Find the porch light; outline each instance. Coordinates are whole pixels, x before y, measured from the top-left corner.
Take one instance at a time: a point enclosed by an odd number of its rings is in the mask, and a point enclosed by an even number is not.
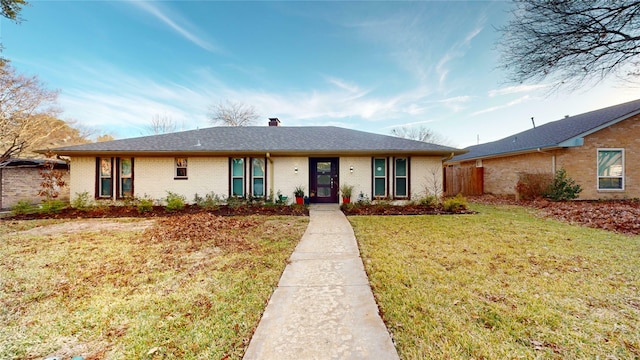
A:
[[[350,169],[349,169],[352,174],[354,170],[353,166],[350,166]]]
[[[298,174],[298,167],[295,167],[294,169],[294,173],[297,174]]]

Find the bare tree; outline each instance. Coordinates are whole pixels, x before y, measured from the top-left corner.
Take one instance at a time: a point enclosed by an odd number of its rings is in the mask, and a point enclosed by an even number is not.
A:
[[[96,141],[97,142],[101,142],[112,141],[116,139],[110,134],[105,134],[97,136]]]
[[[150,133],[155,135],[168,133],[175,132],[177,128],[176,123],[169,116],[165,115],[155,114],[151,119],[150,123],[147,128]]]
[[[0,62],[0,167],[11,157],[17,157],[24,150],[41,138],[51,133],[50,120],[59,110],[55,107],[58,92],[45,89],[43,85],[35,76],[31,77],[20,75],[6,62]]]
[[[230,126],[240,127],[243,126],[248,126],[254,124],[259,117],[254,107],[238,102],[233,102],[228,100],[212,106],[209,116],[211,123],[215,125]]]
[[[24,0],[0,0],[0,14],[4,17],[11,20],[18,22],[20,21],[19,13],[23,5],[28,5],[28,2]]]
[[[576,87],[589,83],[596,83],[611,74],[618,74],[627,77],[640,75],[640,61],[637,57],[640,53],[640,1],[619,1],[601,0],[585,1],[533,0],[516,0],[511,19],[507,25],[498,29],[502,36],[497,45],[501,52],[500,67],[509,72],[509,81],[516,82],[551,80],[556,86],[565,85]]]
[[[402,138],[436,144],[440,144],[444,145],[446,142],[440,135],[434,132],[434,131],[423,126],[418,127],[398,127],[391,129],[390,133],[394,136]]]
[[[27,147],[23,151],[27,157],[32,158],[37,157],[42,159],[43,155],[34,153],[37,150],[49,149],[62,146],[69,146],[81,144],[90,143],[90,132],[82,127],[78,128],[74,127],[76,121],[64,121],[55,117],[47,115],[38,115],[44,117],[41,121],[42,128],[29,127],[32,132],[32,136]]]

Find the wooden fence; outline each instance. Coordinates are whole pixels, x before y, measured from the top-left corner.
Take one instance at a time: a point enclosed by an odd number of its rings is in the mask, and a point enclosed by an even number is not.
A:
[[[450,196],[454,196],[458,194],[461,194],[465,196],[474,195],[482,195],[484,182],[483,181],[483,167],[475,167],[470,166],[466,167],[446,167],[444,174],[444,182],[445,186],[444,191],[445,195]]]

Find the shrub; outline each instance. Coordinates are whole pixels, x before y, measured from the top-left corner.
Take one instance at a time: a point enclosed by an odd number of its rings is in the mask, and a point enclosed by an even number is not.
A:
[[[448,198],[444,200],[443,204],[443,208],[445,211],[454,212],[455,212],[468,209],[468,204],[466,199],[460,194],[459,194],[454,197]]]
[[[83,210],[92,207],[93,203],[93,198],[92,200],[89,193],[85,191],[85,192],[80,193],[76,193],[70,205],[74,208]]]
[[[153,203],[154,205],[153,199],[151,199],[147,197],[138,200],[137,209],[139,213],[143,213],[152,211],[153,209]]]
[[[243,197],[242,197],[231,196],[227,198],[227,206],[232,209],[247,205],[247,199]]]
[[[549,190],[553,181],[553,176],[549,173],[520,173],[516,189],[519,199],[526,200],[531,200],[545,195]]]
[[[20,215],[32,213],[36,211],[36,207],[31,204],[28,200],[19,200],[12,208],[12,213],[15,215]]]
[[[367,195],[366,195],[361,191],[358,196],[357,203],[360,205],[370,205],[371,203],[371,201]]]
[[[433,195],[426,195],[425,197],[421,198],[418,202],[421,206],[428,207],[433,208],[431,207],[436,207],[439,203],[437,196]]]
[[[38,193],[39,196],[44,197],[43,202],[49,202],[58,197],[60,193],[60,189],[66,185],[64,172],[55,169],[56,162],[55,159],[55,154],[49,151],[45,155],[47,159],[46,159],[42,168],[39,172],[42,179]]]
[[[196,193],[194,196],[194,203],[200,207],[206,209],[217,209],[222,204],[222,200],[219,195],[218,195],[213,192],[209,192],[203,198]]]
[[[166,210],[171,211],[178,211],[184,209],[186,200],[186,197],[182,195],[168,191],[167,190],[166,205]]]
[[[59,200],[45,200],[47,201],[43,201],[41,207],[41,211],[45,213],[56,213],[67,207],[67,203],[63,201]]]
[[[568,176],[565,169],[561,168],[562,169],[557,170],[551,186],[549,191],[544,195],[553,201],[563,201],[572,200],[578,198],[579,194],[582,190],[581,186],[575,183],[575,181]]]

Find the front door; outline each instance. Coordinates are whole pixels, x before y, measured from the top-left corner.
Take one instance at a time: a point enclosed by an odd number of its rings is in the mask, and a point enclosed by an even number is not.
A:
[[[310,158],[310,203],[338,203],[338,190],[339,186],[338,175],[338,158]]]

